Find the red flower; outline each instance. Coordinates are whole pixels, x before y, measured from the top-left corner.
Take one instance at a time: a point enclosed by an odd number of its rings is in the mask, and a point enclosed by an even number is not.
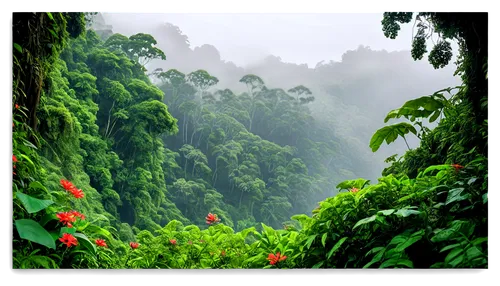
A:
[[[70,212],[61,212],[56,215],[60,222],[64,224],[62,225],[67,225],[67,227],[71,228],[72,226],[72,222],[76,222],[76,218],[74,214]]]
[[[82,190],[81,189],[77,189],[70,181],[63,179],[61,179],[60,182],[64,189],[69,192],[76,198],[83,198],[84,196],[84,194]]]
[[[60,241],[67,245],[67,247],[71,247],[73,245],[77,246],[78,245],[78,241],[77,240],[73,235],[66,233],[64,233],[62,238],[59,238]]]
[[[359,191],[359,189],[354,187],[353,186],[350,190],[350,192],[355,193]]]
[[[13,163],[17,163],[18,161],[17,157],[14,155],[12,155],[12,157]]]
[[[457,164],[451,164],[452,167],[455,168],[456,173],[457,172],[461,169],[465,167],[464,166]]]
[[[69,212],[75,216],[75,217],[79,217],[81,220],[85,220],[85,215],[82,214],[77,211],[72,210],[72,211]]]
[[[71,192],[73,188],[75,188],[73,184],[69,181],[64,179],[61,179],[60,182],[64,189]]]
[[[286,256],[281,256],[280,252],[276,252],[278,253],[275,255],[271,253],[269,255],[267,259],[268,260],[269,260],[271,265],[275,265],[275,264],[284,260],[288,257]]]
[[[218,219],[216,214],[209,213],[205,219],[207,224],[211,224],[216,223],[220,221],[220,219]]]
[[[135,249],[139,247],[139,243],[135,242],[130,242],[130,247],[133,249]]]
[[[15,104],[15,108],[18,109],[19,109],[19,105],[17,104]]]
[[[84,194],[82,190],[81,189],[77,189],[75,186],[70,192],[72,193],[75,198],[80,199],[78,198],[83,198],[84,196]]]
[[[103,247],[107,247],[107,245],[105,241],[106,240],[100,239],[96,239],[96,241],[95,241],[97,246]]]
[[[226,256],[226,254],[225,250],[222,250],[221,253],[222,256]]]
[[[176,245],[176,240],[175,239],[171,239],[170,242],[171,244]]]

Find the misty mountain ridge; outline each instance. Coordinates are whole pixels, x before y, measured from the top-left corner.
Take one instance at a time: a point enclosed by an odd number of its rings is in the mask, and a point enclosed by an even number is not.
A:
[[[246,74],[254,74],[260,77],[269,88],[281,87],[285,90],[301,84],[309,88],[316,100],[308,105],[314,118],[330,126],[337,135],[348,139],[366,158],[377,166],[371,174],[360,174],[364,177],[374,180],[379,176],[385,164],[381,162],[390,155],[397,154],[401,155],[408,149],[402,140],[398,140],[390,145],[383,145],[377,153],[372,153],[368,146],[372,134],[384,125],[383,119],[390,110],[400,107],[406,101],[420,96],[427,95],[446,87],[460,85],[460,79],[452,76],[455,66],[451,65],[436,71],[426,60],[414,61],[409,51],[399,51],[373,50],[367,46],[359,45],[357,49],[345,51],[340,61],[319,61],[313,69],[306,64],[300,64],[283,62],[279,56],[269,55],[243,67],[222,59],[220,53],[216,47],[208,43],[192,48],[187,35],[183,34],[181,28],[170,23],[127,26],[116,25],[107,13],[97,23],[112,29],[114,33],[119,33],[128,36],[141,32],[150,34],[159,42],[156,46],[166,54],[166,60],[153,60],[146,66],[149,72],[159,68],[164,70],[175,69],[186,74],[202,68],[220,80],[213,89],[230,89],[236,93],[247,92],[246,86],[238,81]],[[418,139],[414,136],[407,139],[410,146],[417,147]]]

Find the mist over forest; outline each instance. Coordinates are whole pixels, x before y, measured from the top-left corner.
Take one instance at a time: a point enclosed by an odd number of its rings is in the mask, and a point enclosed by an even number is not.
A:
[[[373,153],[368,146],[372,134],[383,125],[383,120],[388,112],[400,106],[409,99],[430,94],[445,87],[460,85],[460,79],[453,75],[455,68],[453,64],[441,69],[435,69],[425,61],[413,61],[409,50],[389,52],[382,50],[373,50],[363,44],[363,39],[359,39],[359,46],[353,50],[346,50],[338,62],[326,58],[311,68],[306,64],[284,63],[278,55],[260,54],[260,58],[248,63],[243,67],[222,59],[217,47],[207,43],[200,46],[192,46],[189,41],[189,35],[182,33],[182,28],[168,22],[168,13],[164,17],[164,21],[159,14],[149,17],[147,15],[103,13],[95,22],[96,31],[102,30],[104,34],[113,32],[129,36],[141,32],[149,33],[158,41],[157,46],[167,54],[166,60],[154,60],[145,67],[150,71],[160,68],[164,70],[176,69],[185,74],[201,69],[205,70],[220,80],[212,90],[228,88],[234,92],[241,93],[247,90],[246,86],[238,81],[246,74],[254,74],[260,77],[267,86],[287,90],[299,85],[304,85],[310,89],[316,99],[308,105],[313,117],[336,135],[349,142],[353,156],[357,157],[364,163],[354,169],[349,179],[361,177],[376,181],[386,165],[384,159],[394,154],[402,155],[408,149],[403,141],[398,141],[389,146],[382,146],[377,153]],[[412,148],[418,145],[418,138],[410,135],[407,140]],[[130,19],[134,19],[134,15],[139,17],[137,25],[130,25]],[[252,54],[249,58],[258,58]]]
[[[379,14],[277,15],[275,27],[268,15],[198,15],[102,13],[46,13],[14,13],[13,29],[13,146],[14,268],[416,268],[487,267],[487,47],[487,13],[420,13],[394,12]],[[409,34],[411,28],[411,41],[387,44]],[[336,18],[344,27],[328,21]],[[182,31],[184,25],[193,35]]]

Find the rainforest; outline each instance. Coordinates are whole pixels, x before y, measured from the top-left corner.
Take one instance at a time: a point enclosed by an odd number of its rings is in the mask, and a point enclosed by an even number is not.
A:
[[[25,12],[12,15],[12,268],[17,269],[210,269],[379,268],[488,268],[488,13],[390,12],[380,14],[377,30],[388,39],[396,39],[402,27],[413,26],[412,41],[404,52],[379,51],[366,46],[344,52],[341,62],[320,63],[314,68],[285,62],[274,55],[246,68],[221,60],[218,49],[208,44],[191,50],[188,38],[177,26],[166,22],[147,31],[116,32],[103,13]]]

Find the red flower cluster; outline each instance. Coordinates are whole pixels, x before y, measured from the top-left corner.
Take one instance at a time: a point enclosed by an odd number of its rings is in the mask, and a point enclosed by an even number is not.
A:
[[[276,252],[278,253],[275,255],[271,253],[269,255],[267,259],[268,260],[269,260],[271,265],[274,265],[279,262],[283,261],[288,257],[286,256],[281,256],[280,252]]]
[[[350,190],[350,192],[355,193],[359,191],[359,189],[354,187],[353,186]]]
[[[66,233],[64,233],[62,238],[59,238],[60,241],[67,245],[67,247],[71,247],[72,245],[76,246],[78,245],[78,241],[77,240],[73,235]]]
[[[176,245],[176,239],[171,239],[170,242],[171,244]]]
[[[130,242],[130,247],[133,249],[135,249],[139,247],[139,243],[135,242]]]
[[[71,182],[64,179],[61,179],[60,182],[64,189],[71,193],[76,198],[83,198],[84,196],[84,194],[82,190],[81,189],[77,189]]]
[[[103,247],[107,247],[107,245],[105,241],[106,240],[100,239],[96,239],[95,242],[97,246]]]
[[[215,214],[209,213],[205,219],[206,219],[206,223],[210,225],[214,223],[220,222],[220,219],[217,218],[217,214]]]
[[[70,228],[73,226],[72,223],[75,222],[77,217],[83,220],[85,219],[85,216],[82,214],[76,211],[73,210],[68,212],[63,212],[56,214],[57,218],[59,218],[59,221],[65,225]]]

